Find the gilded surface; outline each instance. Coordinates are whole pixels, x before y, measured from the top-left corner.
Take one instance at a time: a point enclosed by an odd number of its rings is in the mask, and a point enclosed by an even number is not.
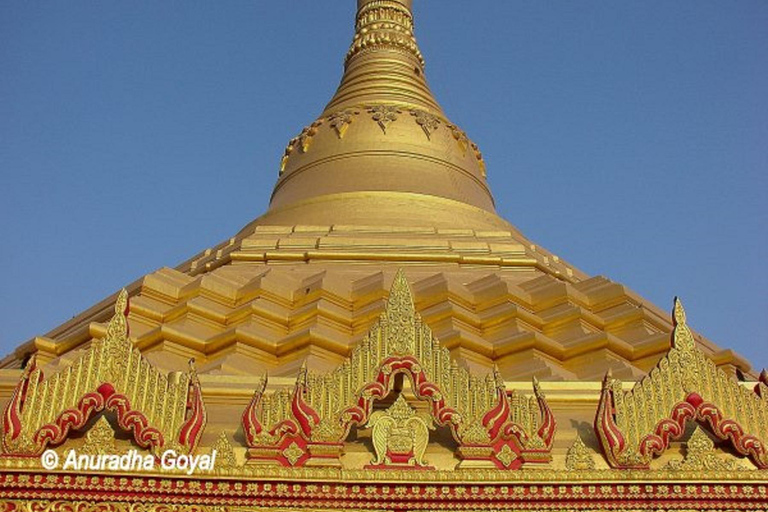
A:
[[[487,445],[503,436],[519,438],[523,449],[546,453],[551,445],[555,425],[540,389],[534,378],[534,396],[527,397],[515,392],[505,392],[505,385],[498,372],[481,377],[472,374],[450,357],[449,351],[441,345],[416,312],[407,282],[400,271],[394,281],[385,310],[364,339],[354,350],[350,358],[332,372],[321,374],[301,370],[294,392],[284,389],[266,394],[264,380],[243,418],[254,418],[244,423],[244,429],[257,446],[275,445],[280,442],[282,433],[298,420],[305,434],[311,442],[337,442],[344,439],[353,422],[365,422],[374,392],[379,399],[386,395],[394,381],[388,377],[397,372],[403,373],[411,379],[414,390],[425,388],[429,394],[423,397],[439,407],[435,420],[441,424],[449,424],[457,440],[467,445]],[[504,451],[497,459],[509,467],[509,451],[498,444],[495,449]],[[426,381],[416,384],[416,375],[425,375]],[[257,424],[266,427],[259,432]],[[390,387],[385,389],[382,378]]]
[[[520,456],[509,444],[487,447],[492,438],[485,424],[508,413],[493,407],[507,405],[527,449],[549,450],[539,406],[544,397],[535,383],[533,398],[511,393],[498,400],[505,387],[498,373],[479,378],[456,364],[416,313],[405,280],[398,276],[385,313],[347,362],[328,375],[301,371],[295,390],[284,389],[265,394],[266,378],[259,390],[258,415],[267,428],[252,437],[286,459],[288,466],[239,465],[230,437],[222,431],[211,448],[218,452],[216,474],[180,479],[164,473],[104,474],[91,475],[42,472],[38,457],[0,458],[0,510],[48,511],[295,510],[401,510],[417,504],[421,510],[688,510],[763,510],[768,496],[764,472],[748,470],[718,455],[712,442],[699,428],[685,444],[685,457],[654,469],[596,470],[592,452],[578,436],[566,454],[565,470],[546,467],[514,472],[486,469],[374,471],[300,466],[310,452],[337,454],[334,442],[346,435],[348,405],[369,398],[372,379],[401,370],[381,362],[387,357],[414,357],[439,392],[433,400],[446,399],[467,453],[489,454],[505,468],[515,464]],[[655,370],[626,395],[617,380],[607,379],[607,388],[617,399],[610,409],[630,449],[620,454],[623,462],[643,464],[651,456],[638,448],[688,393],[697,393],[762,441],[766,441],[768,378],[763,378],[753,394],[724,375],[697,349],[680,304],[675,304],[675,346]],[[152,425],[160,422],[165,438],[172,439],[193,373],[164,375],[153,369],[128,345],[124,294],[116,306],[123,309],[108,326],[106,337],[73,366],[43,382],[40,370],[28,369],[20,437],[9,440],[12,450],[33,452],[35,429],[71,405],[74,399],[104,380],[122,385],[134,410],[145,411]],[[484,178],[486,165],[476,144],[442,116],[416,68],[398,97],[391,86],[382,93],[373,89],[390,79],[377,69],[348,80],[360,84],[360,76],[376,94],[345,99],[354,87],[340,88],[343,105],[335,105],[288,143],[281,165],[282,174],[290,156],[316,152],[324,129],[349,146],[356,130],[373,128],[378,140],[394,141],[402,128],[413,130],[410,141],[442,149],[441,137],[463,156],[474,155]],[[423,59],[413,36],[413,20],[406,1],[376,0],[361,2],[354,40],[346,64],[373,59],[371,50],[384,49],[385,58],[375,64],[389,66],[398,52],[413,70],[412,56],[423,71]],[[372,413],[367,421],[374,430],[375,463],[386,463],[389,454],[409,454],[413,466],[425,466],[424,449],[434,417],[420,417],[400,398],[391,409]],[[102,415],[86,434],[82,451],[100,453],[115,449],[114,431]],[[505,259],[493,256],[448,260],[444,254],[408,254],[408,262],[440,261],[452,264],[505,266]],[[304,415],[310,435],[300,433],[278,447],[283,420],[296,416],[295,407]],[[356,253],[348,248],[342,260],[396,261],[374,251]],[[525,264],[557,275],[558,261],[546,255]],[[281,257],[303,262],[296,254],[263,252],[259,264]],[[295,441],[303,436],[316,443],[310,447]],[[211,269],[205,259],[198,269]],[[473,165],[462,170],[475,173]]]
[[[213,445],[211,449],[216,451],[217,455],[215,470],[221,472],[231,470],[238,466],[236,456],[232,445],[226,432],[221,431],[216,441]]]
[[[470,147],[480,167],[482,176],[485,177],[485,163],[477,144],[469,140],[465,132],[456,126],[451,124],[447,120],[425,110],[416,108],[410,108],[404,103],[361,103],[355,106],[343,109],[320,118],[307,127],[296,137],[290,140],[286,147],[281,161],[280,174],[284,173],[289,157],[297,147],[304,153],[310,151],[311,143],[321,126],[326,125],[333,129],[339,140],[343,138],[362,111],[368,112],[370,120],[376,123],[385,135],[390,124],[398,120],[403,113],[409,113],[413,122],[421,128],[428,141],[432,140],[433,133],[443,124],[447,126],[461,153],[465,156]]]
[[[733,471],[736,467],[734,461],[730,460],[725,460],[719,457],[717,452],[714,448],[714,443],[700,427],[697,427],[686,444],[686,454],[682,461],[677,460],[671,461],[667,464],[666,468],[671,470],[686,471],[697,470],[720,471]]]
[[[680,438],[687,419],[695,419],[709,427],[719,438],[731,440],[740,453],[751,456],[759,466],[768,467],[766,444],[768,437],[768,403],[756,393],[744,387],[717,367],[697,346],[692,332],[687,324],[685,312],[679,300],[675,300],[673,316],[675,323],[671,349],[649,374],[634,386],[631,391],[623,392],[619,381],[608,374],[604,382],[603,393],[596,421],[597,431],[610,463],[618,467],[647,465],[653,457],[663,451],[671,438]]]
[[[52,475],[9,475],[0,482],[0,506],[5,510],[256,510],[275,508],[285,510],[314,510],[321,508],[336,510],[404,510],[415,508],[425,510],[687,510],[692,506],[696,510],[764,510],[768,493],[765,483],[724,482],[720,483],[687,483],[678,481],[667,483],[639,482],[613,483],[598,480],[582,484],[564,481],[559,483],[499,484],[489,482],[442,484],[405,482],[400,483],[330,482],[243,481],[213,480],[209,481],[86,476],[63,477]],[[32,487],[36,490],[37,496],[25,496]],[[94,485],[107,494],[92,493]],[[108,494],[119,490],[120,497]],[[162,490],[162,498],[156,495],[158,489]]]
[[[413,32],[413,20],[410,10],[397,1],[387,0],[375,0],[367,3],[358,11],[354,38],[346,58],[346,62],[350,61],[353,57],[367,50],[374,48],[388,48],[409,53],[419,62],[423,69],[424,59],[418,47]]]
[[[85,437],[85,441],[79,450],[80,453],[92,455],[103,455],[118,454],[115,439],[115,433],[105,416],[101,416],[88,431]]]
[[[578,435],[566,453],[566,469],[571,470],[595,470],[595,462],[593,458],[592,453],[587,447],[583,441],[580,435]]]
[[[372,438],[376,456],[371,465],[388,465],[397,464],[392,460],[391,455],[404,455],[408,458],[403,464],[415,466],[426,466],[427,464],[423,458],[429,441],[429,431],[434,429],[433,422],[430,416],[417,414],[408,404],[402,395],[400,394],[394,404],[385,411],[377,411],[372,414],[366,426],[372,428]]]
[[[65,369],[45,379],[41,369],[31,362],[6,409],[3,426],[3,449],[6,454],[33,454],[41,452],[48,443],[55,445],[64,440],[70,429],[81,428],[94,412],[110,407],[118,412],[118,423],[127,430],[133,430],[139,444],[153,448],[176,446],[178,434],[187,423],[190,388],[198,385],[193,368],[187,373],[176,372],[166,375],[154,368],[133,345],[128,336],[128,296],[124,289],[119,295],[115,305],[115,313],[108,325],[104,339],[95,340],[82,356]],[[97,432],[104,432],[104,422],[98,422]],[[195,425],[194,441],[203,425]],[[204,425],[204,411],[197,410],[203,415],[200,419]]]

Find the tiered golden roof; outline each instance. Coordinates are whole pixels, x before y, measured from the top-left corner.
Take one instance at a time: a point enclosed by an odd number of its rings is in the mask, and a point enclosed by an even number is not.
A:
[[[203,372],[292,374],[303,359],[323,370],[341,362],[370,327],[397,268],[405,268],[424,318],[459,358],[488,369],[497,363],[507,378],[598,379],[609,366],[621,377],[637,378],[665,352],[671,325],[665,313],[616,282],[587,275],[529,240],[496,213],[485,176],[485,165],[477,147],[458,126],[446,117],[427,85],[423,57],[414,37],[411,0],[359,0],[355,35],[346,59],[341,84],[322,114],[288,143],[268,211],[227,241],[196,256],[174,269],[165,268],[143,278],[130,289],[134,306],[131,317],[135,342],[165,369],[181,369],[189,356],[198,359]],[[101,328],[89,323],[107,319],[110,299],[24,347],[2,363],[14,367],[29,351],[39,351],[41,360],[50,361],[89,341]],[[748,362],[702,339],[698,340],[718,363],[748,369]]]

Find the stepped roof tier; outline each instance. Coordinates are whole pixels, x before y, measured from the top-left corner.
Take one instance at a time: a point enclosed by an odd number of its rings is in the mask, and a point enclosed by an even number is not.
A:
[[[480,510],[489,499],[511,508],[508,494],[564,508],[593,492],[590,501],[631,506],[710,496],[701,480],[734,480],[728,506],[752,506],[768,464],[768,376],[754,373],[745,359],[690,331],[680,302],[671,314],[603,276],[589,276],[530,240],[496,213],[483,158],[476,144],[445,114],[427,85],[424,60],[414,37],[411,0],[358,0],[355,33],[338,90],[320,115],[287,143],[268,210],[231,238],[175,267],[152,272],[43,336],[34,338],[0,361],[0,404],[5,410],[1,464],[12,475],[0,482],[0,499],[32,473],[44,449],[143,449],[156,455],[169,446],[186,453],[222,453],[216,479],[198,481],[161,475],[165,491],[150,490],[143,476],[128,479],[118,489],[99,472],[92,483],[102,494],[77,498],[96,502],[121,492],[124,499],[226,507],[364,508],[349,485],[364,481],[383,509],[404,507],[398,500],[431,500],[432,508],[450,508],[482,485],[490,495],[461,503]],[[664,480],[691,482],[679,495],[664,490]],[[51,492],[34,488],[34,495],[52,501]],[[78,490],[75,480],[57,480],[56,484]],[[623,497],[625,482],[632,484],[633,499]],[[384,481],[403,489],[394,498]],[[440,482],[442,498],[428,489]],[[603,482],[594,493],[586,482]],[[736,370],[749,382],[737,383]]]

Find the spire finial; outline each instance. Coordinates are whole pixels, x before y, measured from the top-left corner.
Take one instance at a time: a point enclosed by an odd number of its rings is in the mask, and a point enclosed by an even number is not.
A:
[[[404,53],[415,60],[423,72],[424,59],[417,45],[413,30],[412,0],[358,0],[358,9],[356,19],[356,29],[354,38],[345,60],[345,65],[349,65],[350,60],[365,51],[374,50],[392,51],[398,53]]]

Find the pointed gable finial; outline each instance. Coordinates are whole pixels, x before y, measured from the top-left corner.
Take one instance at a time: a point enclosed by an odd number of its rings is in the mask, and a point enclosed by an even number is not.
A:
[[[387,302],[386,309],[383,315],[384,321],[382,325],[393,355],[412,354],[415,341],[416,331],[416,311],[411,291],[403,271],[399,269],[393,282]]]
[[[695,346],[695,342],[692,331],[690,329],[687,324],[686,314],[681,301],[678,297],[675,297],[673,311],[673,322],[674,326],[672,340],[672,347],[682,350],[692,350]]]
[[[404,273],[403,269],[398,269],[392,284],[387,302],[387,312],[394,308],[404,307],[408,309],[415,309],[411,290]]]
[[[673,313],[673,317],[675,326],[682,324],[686,324],[687,320],[685,311],[681,301],[679,297],[675,297],[674,300]]]
[[[107,327],[105,341],[114,341],[127,339],[129,333],[127,319],[129,309],[128,292],[123,288],[119,293],[114,306],[114,314]]]

